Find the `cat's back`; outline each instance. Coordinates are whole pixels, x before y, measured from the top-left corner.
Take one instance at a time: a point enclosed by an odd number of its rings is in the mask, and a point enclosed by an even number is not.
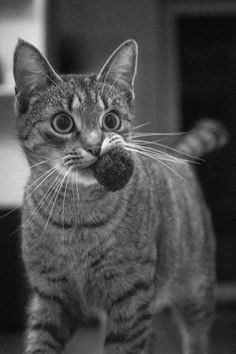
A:
[[[151,159],[142,158],[143,169],[145,172],[146,185],[149,185],[155,196],[154,199],[158,209],[159,224],[156,236],[157,257],[156,276],[157,286],[160,291],[165,293],[168,286],[173,292],[173,287],[177,286],[181,290],[181,283],[184,287],[189,286],[189,292],[193,286],[193,282],[198,283],[199,278],[213,279],[215,266],[214,261],[215,246],[214,237],[209,210],[206,204],[193,167],[186,163],[164,163],[149,160]]]
[[[139,177],[135,182],[137,183],[136,190],[143,192],[142,197],[149,198],[148,204],[149,211],[155,210],[159,219],[159,224],[160,228],[166,231],[177,235],[180,231],[186,234],[198,233],[199,237],[194,238],[199,244],[199,239],[203,234],[207,237],[211,237],[206,230],[211,228],[211,223],[209,211],[204,198],[195,170],[189,163],[183,162],[169,162],[155,161],[145,157],[141,156],[136,163]],[[145,203],[145,199],[141,200]]]

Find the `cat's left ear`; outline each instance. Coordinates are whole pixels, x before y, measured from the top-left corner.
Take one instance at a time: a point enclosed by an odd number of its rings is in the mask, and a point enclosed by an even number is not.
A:
[[[38,49],[31,44],[25,41],[20,39],[15,50],[14,57],[14,66],[13,70],[16,87],[16,93],[23,93],[29,98],[36,92],[40,91],[45,90],[52,84],[57,85],[61,83],[62,79],[58,76],[49,63],[45,57],[40,53]]]
[[[108,82],[112,85],[117,85],[121,91],[127,93],[126,97],[130,100],[134,99],[134,81],[137,69],[138,46],[135,40],[130,39],[121,44],[113,53],[102,68],[97,77],[98,80],[101,80],[104,84]]]

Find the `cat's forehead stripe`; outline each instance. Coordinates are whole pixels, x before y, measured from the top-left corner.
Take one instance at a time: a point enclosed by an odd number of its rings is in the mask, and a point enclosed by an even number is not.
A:
[[[103,101],[100,96],[99,94],[98,96],[98,100],[99,108],[100,106],[101,110],[105,110],[105,105]]]
[[[108,96],[107,99],[107,103],[108,105],[112,105],[113,101],[113,98]]]
[[[93,90],[91,90],[90,93],[90,97],[93,103],[96,103],[97,99],[97,96],[95,91]]]
[[[63,100],[64,101],[59,102],[59,105],[65,110],[67,110],[69,108],[70,110],[70,102],[67,102]]]
[[[72,110],[76,110],[80,107],[80,103],[79,99],[77,95],[74,95],[71,106]]]
[[[84,103],[86,100],[86,96],[87,98],[86,92],[83,90],[79,90],[78,95],[78,96],[80,103]]]
[[[74,96],[72,95],[68,97],[67,104],[69,110],[72,111],[72,105]]]

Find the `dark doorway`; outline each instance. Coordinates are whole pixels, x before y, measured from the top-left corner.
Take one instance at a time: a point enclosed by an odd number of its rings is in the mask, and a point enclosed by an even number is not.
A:
[[[226,127],[230,134],[230,142],[226,147],[219,151],[214,152],[205,157],[205,162],[197,168],[205,193],[208,204],[211,208],[217,239],[217,254],[218,280],[223,281],[236,281],[236,275],[236,16],[211,16],[191,17],[178,18],[178,32],[180,63],[180,73],[182,90],[181,94],[182,122],[183,129],[189,130],[199,118],[208,117],[221,121]]]

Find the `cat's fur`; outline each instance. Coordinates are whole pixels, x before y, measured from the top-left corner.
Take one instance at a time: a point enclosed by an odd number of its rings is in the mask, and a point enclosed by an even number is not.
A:
[[[163,305],[171,306],[178,320],[183,338],[183,353],[207,353],[207,332],[210,327],[214,305],[213,287],[215,280],[215,245],[210,216],[191,167],[187,164],[165,161],[156,161],[135,152],[130,152],[134,161],[134,171],[130,180],[124,188],[115,192],[106,191],[95,179],[90,166],[116,146],[126,148],[132,129],[133,121],[131,105],[133,98],[133,83],[136,71],[137,46],[135,41],[129,40],[122,44],[108,60],[98,75],[76,75],[58,76],[36,48],[24,41],[19,41],[14,58],[14,74],[16,85],[17,130],[31,169],[31,174],[25,189],[22,219],[22,254],[33,294],[29,308],[25,354],[49,354],[62,353],[66,343],[80,323],[88,323],[98,317],[107,318],[104,345],[105,354],[146,354],[152,325],[152,313]],[[74,119],[74,130],[68,134],[61,134],[53,130],[51,122],[54,116],[64,111]],[[109,132],[101,128],[104,112],[113,109],[123,123],[119,131]]]

